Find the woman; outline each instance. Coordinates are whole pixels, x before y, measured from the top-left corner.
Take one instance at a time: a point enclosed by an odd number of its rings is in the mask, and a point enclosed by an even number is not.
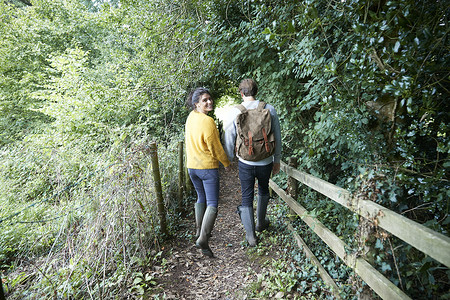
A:
[[[195,188],[198,196],[195,206],[195,215],[197,231],[196,247],[201,249],[203,254],[213,258],[213,254],[209,246],[208,241],[216,219],[218,209],[219,189],[219,160],[227,170],[230,164],[226,154],[220,142],[218,131],[214,120],[206,114],[213,110],[213,100],[208,90],[204,88],[198,88],[190,94],[187,100],[187,104],[192,110],[187,119],[185,127],[185,138],[188,173]]]

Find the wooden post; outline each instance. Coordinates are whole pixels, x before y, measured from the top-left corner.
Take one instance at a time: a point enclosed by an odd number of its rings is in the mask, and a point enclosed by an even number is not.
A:
[[[191,181],[190,177],[188,173],[187,163],[188,162],[186,162],[184,170],[185,174],[185,177],[184,175],[185,180],[186,194],[191,195],[194,188],[193,183]],[[185,159],[187,161],[187,156],[186,154]]]
[[[186,187],[185,188],[184,172],[185,174],[184,167],[184,144],[181,140],[178,144],[178,201],[176,211],[181,213],[182,209],[182,205],[184,194]]]
[[[153,174],[154,186],[156,193],[156,199],[159,218],[160,222],[161,232],[167,236],[168,234],[166,222],[166,213],[163,198],[161,180],[157,151],[157,145],[155,141],[150,144],[150,152],[152,164],[152,170]]]
[[[367,261],[369,264],[374,265],[376,252],[373,246],[376,242],[376,238],[374,235],[375,231],[375,227],[373,222],[359,215],[359,222],[356,235],[356,239],[358,243],[358,255]],[[358,300],[368,300],[373,299],[373,292],[371,288],[367,285],[363,285],[362,279],[359,276],[355,279],[357,283],[362,289],[358,295]],[[401,280],[400,282],[400,287],[402,287]],[[382,231],[383,229],[379,228],[378,230]]]
[[[294,178],[290,176],[289,175],[288,181],[288,185],[287,192],[293,199],[297,200],[298,194],[298,181]],[[294,157],[290,157],[288,162],[289,166],[293,168],[297,168],[298,164],[297,159]],[[290,214],[289,218],[292,222],[295,218],[297,215],[290,207]]]
[[[188,169],[186,167],[185,169],[186,190],[186,194],[190,195],[192,192],[194,188],[189,175],[188,173]]]

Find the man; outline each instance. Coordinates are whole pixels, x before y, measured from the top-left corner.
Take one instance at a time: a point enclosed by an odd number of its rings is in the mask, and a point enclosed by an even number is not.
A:
[[[265,147],[273,148],[268,157],[259,160],[255,160],[248,158],[247,153],[241,154],[239,150],[235,153],[236,149],[240,147],[241,139],[238,132],[242,132],[238,126],[243,126],[239,123],[241,119],[240,115],[252,110],[262,114],[259,108],[260,101],[255,98],[257,94],[258,88],[256,82],[251,79],[245,79],[239,84],[239,89],[243,102],[242,104],[245,108],[237,106],[230,112],[230,118],[228,123],[225,127],[224,135],[225,151],[231,161],[236,156],[238,157],[239,175],[241,184],[242,202],[238,209],[241,220],[246,232],[246,240],[250,246],[256,246],[257,243],[255,231],[261,232],[269,227],[269,221],[266,216],[267,207],[269,199],[269,181],[271,173],[276,174],[280,171],[281,143],[281,136],[279,120],[275,108],[269,104],[265,105],[264,109],[270,111],[270,135],[269,140],[274,140],[273,144]],[[255,180],[258,179],[257,221],[255,226],[253,210],[254,190]],[[251,143],[252,138],[250,133],[250,148],[249,153],[253,151]],[[267,137],[265,139],[267,143]]]

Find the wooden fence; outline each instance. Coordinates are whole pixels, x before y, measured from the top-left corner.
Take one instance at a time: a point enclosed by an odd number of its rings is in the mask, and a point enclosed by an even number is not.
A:
[[[294,179],[302,183],[365,218],[376,223],[377,225],[448,267],[450,267],[450,238],[434,231],[394,212],[374,202],[354,197],[346,190],[311,175],[298,170],[282,162],[281,169],[288,175],[290,180]],[[406,294],[378,271],[368,262],[364,258],[359,256],[335,234],[314,217],[290,195],[283,190],[270,179],[270,187],[287,203],[291,210],[301,217],[304,222],[343,260],[345,264],[351,268],[383,299],[411,299]],[[319,271],[322,277],[334,290],[337,288],[324,269],[320,267]],[[305,248],[308,254],[308,248],[301,238],[297,237],[297,241]]]
[[[161,231],[164,235],[168,236],[168,233],[166,217],[167,212],[164,203],[161,179],[158,156],[158,149],[156,142],[151,142],[147,150],[150,155],[151,159],[152,172],[157,208]],[[188,175],[185,166],[184,147],[184,143],[180,141],[177,148],[178,178],[178,182],[177,197],[175,206],[178,213],[182,212],[182,204],[183,198],[193,190],[192,184]],[[171,202],[172,198],[167,201]]]
[[[394,235],[444,265],[450,268],[450,238],[413,221],[394,212],[374,202],[352,196],[350,192],[309,174],[300,171],[295,168],[296,164],[295,160],[290,160],[290,166],[281,161],[281,168],[289,177],[289,183],[291,187],[297,185],[297,181],[324,195],[343,206]],[[272,190],[278,194],[288,205],[292,213],[296,213],[334,252],[345,264],[351,268],[383,299],[412,299],[384,276],[364,258],[360,256],[335,234],[325,226],[296,201],[296,188],[290,189],[288,194],[270,179],[269,184]],[[156,144],[152,143],[149,148],[152,158],[152,166],[160,220],[164,232],[166,230],[165,211],[163,204]],[[184,196],[192,187],[184,165],[183,142],[178,144],[178,205],[180,205]],[[294,236],[298,243],[304,250],[307,256],[318,266],[321,277],[332,289],[335,295],[339,298],[338,287],[320,264],[301,237],[296,232]]]

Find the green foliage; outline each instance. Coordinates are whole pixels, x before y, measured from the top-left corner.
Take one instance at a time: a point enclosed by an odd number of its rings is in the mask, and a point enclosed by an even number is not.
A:
[[[183,108],[183,100],[193,63],[186,60],[186,68],[170,65],[181,62],[175,58],[176,49],[191,50],[176,44],[181,38],[165,48],[160,34],[164,34],[164,25],[154,30],[136,21],[145,19],[158,25],[165,8],[156,11],[149,3],[144,11],[136,6],[111,9],[109,5],[87,11],[75,1],[50,4],[38,0],[31,8],[19,9],[0,4],[1,8],[14,19],[1,18],[9,27],[1,28],[12,37],[3,41],[2,50],[11,56],[1,56],[4,61],[1,80],[8,81],[0,90],[2,101],[0,126],[11,129],[2,131],[3,147],[0,153],[2,158],[0,188],[2,230],[0,259],[2,270],[9,270],[6,283],[10,298],[43,297],[84,298],[90,296],[112,298],[117,295],[136,297],[153,288],[152,279],[141,269],[152,264],[150,251],[159,245],[160,236],[153,195],[149,159],[145,153],[146,145],[152,140],[159,141],[160,169],[166,200],[175,195],[177,144],[182,135],[183,118],[187,113]],[[11,116],[12,109],[16,110],[15,115],[27,121],[26,130],[6,119]],[[37,32],[28,43],[43,46],[37,61],[34,47],[26,48],[26,34]],[[22,46],[23,62],[16,59],[15,66],[12,52],[14,43]],[[46,126],[34,122],[26,113],[33,113],[43,117]],[[26,101],[18,102],[11,89],[23,94]],[[28,73],[30,80],[18,87],[24,73]],[[21,267],[25,259],[33,262],[34,268]],[[148,47],[149,35],[160,41]],[[175,209],[172,202],[166,202],[170,210]],[[169,228],[176,228],[169,219]],[[147,11],[153,10],[150,18]],[[172,75],[165,76],[170,70]]]
[[[49,64],[48,59],[63,52],[68,48],[79,46],[84,47],[88,52],[94,45],[94,31],[97,23],[92,15],[85,14],[82,7],[75,1],[35,1],[33,6],[16,7],[4,2],[0,3],[0,33],[2,37],[0,44],[0,87],[0,128],[1,136],[0,145],[20,139],[30,133],[41,131],[43,124],[51,121],[50,117],[37,111],[46,101],[34,96],[34,92],[40,90],[47,80],[49,75]]]
[[[259,234],[259,243],[257,247],[248,249],[248,255],[254,260],[258,261],[264,270],[258,276],[256,280],[248,287],[249,296],[256,298],[270,299],[274,298],[311,299],[334,299],[330,292],[329,287],[327,287],[319,276],[317,269],[297,246],[296,246],[292,237],[285,229],[285,217],[287,214],[286,207],[272,202],[271,222],[273,230]],[[352,299],[351,293],[347,293],[346,298]],[[251,271],[248,275],[252,275]]]
[[[139,141],[132,141],[127,149],[121,143],[111,149],[115,163],[96,170],[63,188],[63,183],[59,188],[62,192],[45,198],[38,194],[31,202],[27,201],[20,202],[18,198],[11,200],[15,205],[2,201],[2,207],[8,207],[7,211],[2,211],[0,216],[3,235],[0,238],[0,258],[2,269],[11,268],[6,283],[11,294],[15,298],[25,290],[29,297],[49,297],[54,294],[64,297],[84,298],[90,295],[114,295],[125,288],[127,294],[134,295],[142,294],[143,290],[151,290],[153,285],[147,274],[142,277],[144,281],[136,282],[140,277],[132,272],[155,263],[151,259],[152,252],[159,247],[160,232],[155,200],[153,196],[150,158],[143,143],[147,141],[147,137]],[[175,172],[176,165],[171,162],[176,160],[177,152],[160,146],[159,150],[164,190],[169,193],[171,182],[175,179],[167,175]],[[69,174],[74,175],[66,166],[59,166],[61,180],[65,182]],[[35,268],[30,270],[20,264],[25,259],[32,259]],[[47,173],[43,169],[43,173],[36,174],[36,178],[45,178]],[[16,212],[20,213],[11,219],[3,220]],[[19,159],[22,153],[15,153]],[[29,275],[21,279],[23,273]],[[68,166],[75,161],[68,161]],[[34,280],[26,280],[29,276]]]
[[[217,80],[231,79],[236,86],[243,77],[251,77],[257,80],[260,87],[259,97],[277,107],[282,125],[284,157],[295,156],[299,162],[299,168],[358,194],[369,195],[370,199],[448,236],[448,152],[449,139],[448,134],[448,63],[450,58],[446,43],[448,39],[448,8],[442,2],[426,1],[418,5],[413,1],[354,1],[309,1],[301,3],[264,1],[249,1],[242,5],[210,0],[209,23],[202,26],[208,46],[202,54],[209,67],[205,77]],[[377,267],[414,298],[438,296],[449,286],[439,288],[411,269],[411,261],[423,261],[424,257],[411,250],[408,255],[379,254],[380,259],[376,261]],[[326,200],[303,189],[300,196],[328,227],[355,245],[357,219],[343,209],[328,204]],[[401,274],[410,274],[403,284],[398,282],[393,260],[397,263]],[[435,277],[448,278],[446,274],[434,269]],[[394,239],[392,247],[406,247],[402,242]],[[336,220],[345,216],[345,223]],[[433,261],[433,267],[438,268],[439,264]],[[431,283],[425,289],[423,282]]]

